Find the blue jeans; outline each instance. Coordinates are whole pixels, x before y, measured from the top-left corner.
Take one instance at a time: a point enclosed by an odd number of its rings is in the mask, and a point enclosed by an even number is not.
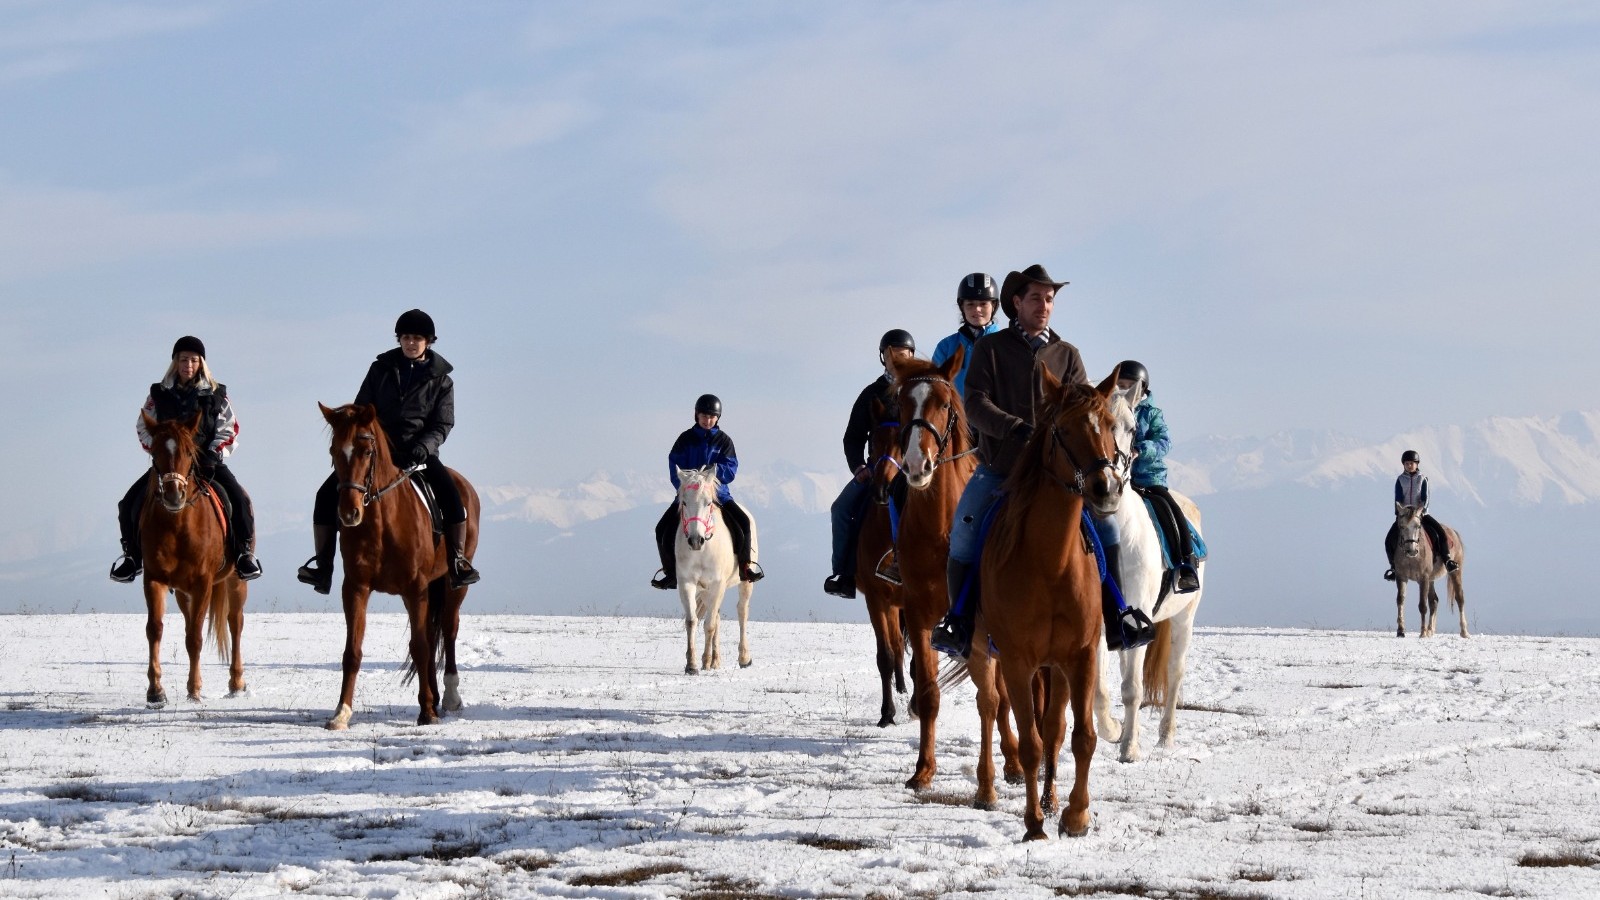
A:
[[[996,500],[1005,477],[981,462],[974,471],[966,485],[957,506],[950,536],[950,558],[969,565],[976,561],[978,531],[986,514]]]
[[[851,477],[830,508],[832,528],[832,573],[836,576],[853,573],[854,567],[855,548],[851,546],[853,538],[859,537],[859,524],[865,506],[869,499],[871,486],[869,482],[863,482]]]

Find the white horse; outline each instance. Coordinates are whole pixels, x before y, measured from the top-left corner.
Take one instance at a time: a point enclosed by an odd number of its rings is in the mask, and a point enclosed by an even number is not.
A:
[[[1183,594],[1171,593],[1157,606],[1164,568],[1158,531],[1144,502],[1123,477],[1123,502],[1118,503],[1115,518],[1120,531],[1120,588],[1127,605],[1143,610],[1157,625],[1155,640],[1151,644],[1119,652],[1122,690],[1123,720],[1120,725],[1112,718],[1106,677],[1098,680],[1095,708],[1100,735],[1110,742],[1120,742],[1120,758],[1124,763],[1141,759],[1138,730],[1138,713],[1146,701],[1164,706],[1157,746],[1170,749],[1174,741],[1176,711],[1196,611],[1203,593],[1204,561],[1196,566],[1202,589]],[[1131,467],[1135,418],[1129,394],[1119,390],[1111,403],[1117,420],[1116,444]],[[1189,498],[1175,491],[1171,492],[1196,530],[1200,530],[1200,512]]]
[[[1470,637],[1465,609],[1463,570],[1464,546],[1457,530],[1439,523],[1458,566],[1454,571],[1448,571],[1446,565],[1436,560],[1433,544],[1422,522],[1424,511],[1395,502],[1398,539],[1395,553],[1391,560],[1397,591],[1397,637],[1405,637],[1405,603],[1407,581],[1415,581],[1418,587],[1421,621],[1420,637],[1434,636],[1438,614],[1439,599],[1434,582],[1441,577],[1446,578],[1449,595],[1458,612],[1459,637]]]
[[[699,469],[677,469],[679,484],[678,499],[681,525],[675,540],[675,552],[678,590],[683,607],[687,642],[685,673],[698,674],[700,668],[715,669],[720,667],[719,632],[721,603],[726,590],[737,584],[739,589],[738,613],[740,630],[739,665],[747,668],[752,662],[747,635],[748,611],[754,584],[739,580],[739,566],[720,506],[715,503],[719,485],[713,465]],[[704,622],[705,647],[698,666],[695,651],[695,630],[697,619]],[[750,555],[752,563],[758,560],[757,527],[752,515],[750,521]]]

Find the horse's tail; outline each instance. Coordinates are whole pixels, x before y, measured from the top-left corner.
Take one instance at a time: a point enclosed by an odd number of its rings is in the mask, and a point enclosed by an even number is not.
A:
[[[436,667],[442,667],[445,653],[443,637],[447,586],[447,576],[441,576],[428,584],[428,596],[429,606],[426,627],[430,645],[434,648]],[[408,684],[418,676],[418,663],[408,650],[402,684]]]
[[[960,658],[947,658],[941,663],[939,676],[937,682],[941,692],[947,691],[970,679],[971,675],[967,660]]]
[[[230,611],[231,593],[222,586],[213,587],[209,601],[208,627],[220,661],[226,664],[231,663],[231,644],[228,638],[227,628],[228,616]]]
[[[1159,706],[1165,704],[1168,688],[1168,670],[1172,647],[1172,633],[1171,620],[1167,619],[1156,623],[1155,637],[1146,650],[1143,667],[1144,706]]]

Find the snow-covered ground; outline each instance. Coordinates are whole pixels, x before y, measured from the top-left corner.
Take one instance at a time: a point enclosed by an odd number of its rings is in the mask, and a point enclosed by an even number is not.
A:
[[[231,897],[279,896],[448,897],[1030,897],[1127,895],[1172,898],[1465,896],[1588,897],[1600,896],[1600,639],[1454,636],[1450,614],[1428,641],[1378,633],[1204,628],[1197,634],[1175,749],[1158,751],[1148,710],[1145,761],[1123,765],[1102,740],[1091,774],[1093,825],[1088,837],[1022,844],[1021,787],[1004,785],[997,812],[971,808],[977,729],[970,685],[945,695],[936,788],[920,797],[901,786],[912,770],[916,731],[909,721],[880,731],[871,634],[865,625],[753,623],[754,667],[684,676],[682,625],[671,620],[470,616],[463,623],[461,688],[469,707],[437,727],[415,727],[415,691],[398,683],[405,624],[395,613],[371,617],[355,721],[347,733],[322,730],[338,694],[342,621],[337,615],[252,615],[244,644],[249,696],[226,700],[226,672],[207,646],[205,701],[145,710],[142,617],[112,615],[4,616],[0,647],[8,675],[0,721],[0,896]],[[163,653],[168,694],[181,699],[185,673],[174,612]],[[723,646],[731,659],[737,624],[724,621]]]

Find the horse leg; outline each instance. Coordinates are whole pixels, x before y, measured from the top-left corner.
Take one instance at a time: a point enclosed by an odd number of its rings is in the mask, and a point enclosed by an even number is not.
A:
[[[891,631],[892,612],[884,609],[881,601],[872,599],[869,593],[868,608],[876,645],[875,660],[881,683],[881,697],[880,718],[876,725],[881,728],[895,724],[896,706],[892,692],[891,681],[897,675],[894,643],[898,643],[899,634]]]
[[[936,771],[935,751],[936,735],[936,722],[940,705],[940,694],[937,679],[937,658],[931,647],[931,627],[918,626],[913,633],[912,673],[920,721],[918,758],[914,774],[906,783],[906,787],[916,790],[924,790],[930,787]]]
[[[1073,716],[1072,749],[1075,765],[1075,778],[1066,809],[1060,817],[1059,832],[1074,837],[1085,835],[1090,825],[1088,780],[1090,764],[1096,747],[1097,738],[1090,713],[1095,681],[1098,675],[1097,647],[1091,647],[1073,654],[1065,674],[1066,686],[1057,708],[1057,715],[1061,717],[1068,699],[1065,695],[1069,690]]]
[[[1464,583],[1460,567],[1447,575],[1447,584],[1453,602],[1458,612],[1459,636],[1463,638],[1470,637],[1465,609]]]
[[[1123,762],[1133,762],[1142,758],[1139,743],[1139,717],[1144,697],[1143,668],[1146,651],[1144,646],[1131,650],[1118,653],[1122,680],[1123,718],[1119,759]]]
[[[168,586],[164,583],[151,580],[147,575],[144,584],[147,607],[146,635],[149,648],[149,658],[147,672],[147,704],[152,708],[160,708],[166,704],[167,698],[161,682],[160,645],[164,629],[163,622]]]
[[[753,583],[747,582],[741,582],[739,586],[739,597],[737,609],[739,622],[739,667],[748,668],[754,661],[749,649],[747,632],[749,607],[750,600],[753,593]]]
[[[430,625],[430,590],[426,585],[418,595],[405,598],[410,632],[409,646],[412,662],[416,670],[419,708],[418,725],[438,724],[439,718],[436,707],[437,695],[437,680]]]
[[[335,714],[324,726],[330,730],[344,730],[348,728],[353,712],[354,690],[362,659],[367,604],[371,588],[355,583],[354,579],[346,577],[341,588],[346,628],[346,642],[342,657],[342,676],[340,698]]]
[[[1042,827],[1043,813],[1040,802],[1039,769],[1042,753],[1042,744],[1031,699],[1034,670],[1030,664],[1016,660],[1017,653],[1004,655],[1000,660],[1001,676],[1004,680],[1008,694],[1013,698],[1012,709],[1018,731],[1019,753],[1026,785],[1027,797],[1024,815],[1025,830],[1024,841],[1044,840],[1047,836]]]
[[[181,589],[177,590],[177,602],[184,616],[185,636],[185,647],[189,660],[189,675],[187,681],[187,699],[198,703],[202,698],[201,652],[203,644],[205,622],[209,612],[211,586],[207,578],[197,586],[191,588],[192,594]]]
[[[695,630],[698,623],[698,605],[695,589],[684,580],[684,568],[679,564],[679,588],[680,598],[684,611],[684,622],[686,634],[686,662],[685,673],[692,675],[698,674],[699,668],[695,650]]]
[[[996,807],[998,796],[994,785],[995,771],[993,757],[993,735],[1000,706],[1000,695],[996,687],[992,661],[985,649],[975,642],[968,660],[968,674],[977,691],[976,703],[980,719],[980,754],[976,773],[978,786],[973,805],[977,809],[991,810]]]
[[[445,610],[441,610],[443,630],[441,636],[445,660],[444,687],[442,712],[459,712],[464,705],[458,690],[459,682],[456,657],[456,644],[460,622],[460,610],[466,591],[465,587],[458,589],[447,589]]]
[[[1405,637],[1404,609],[1406,588],[1406,582],[1401,578],[1397,576],[1395,580],[1396,582],[1397,597],[1396,601],[1397,607],[1397,627],[1396,636],[1401,638]]]
[[[900,609],[891,606],[887,618],[887,634],[893,657],[895,689],[898,694],[907,694],[907,687],[904,673],[906,641],[903,624],[904,614]]]
[[[237,697],[247,691],[241,652],[244,621],[244,608],[247,596],[247,588],[245,583],[230,575],[223,588],[224,598],[227,604],[227,623],[231,650],[229,688],[229,698]]]
[[[1097,686],[1095,698],[1095,714],[1098,728],[1108,741],[1117,742],[1122,739],[1122,727],[1111,714],[1111,701],[1108,687],[1109,679],[1097,679]],[[1120,653],[1106,652],[1105,657],[1109,663],[1113,661],[1120,667]]]
[[[1037,673],[1034,682],[1034,690],[1044,703],[1037,714],[1042,725],[1044,753],[1043,766],[1044,785],[1041,798],[1042,812],[1053,812],[1058,808],[1057,789],[1059,756],[1065,735],[1065,708],[1069,694],[1064,674],[1057,668],[1052,666]]]
[[[1419,636],[1425,638],[1433,635],[1434,631],[1433,614],[1436,610],[1437,604],[1437,596],[1432,579],[1418,582],[1419,592],[1419,608],[1422,619],[1422,624]]]
[[[1169,632],[1169,639],[1173,643],[1169,651],[1167,670],[1167,688],[1165,692],[1158,747],[1171,748],[1175,741],[1175,721],[1182,681],[1186,673],[1186,654],[1192,635],[1196,604],[1191,604],[1186,610],[1173,618]]]
[[[1003,773],[1007,784],[1023,784],[1024,777],[1020,760],[1018,739],[1013,727],[1013,714],[1009,691],[1004,680],[997,674],[990,674],[999,696],[999,702],[996,714],[1000,737],[999,741],[1003,762]]]

